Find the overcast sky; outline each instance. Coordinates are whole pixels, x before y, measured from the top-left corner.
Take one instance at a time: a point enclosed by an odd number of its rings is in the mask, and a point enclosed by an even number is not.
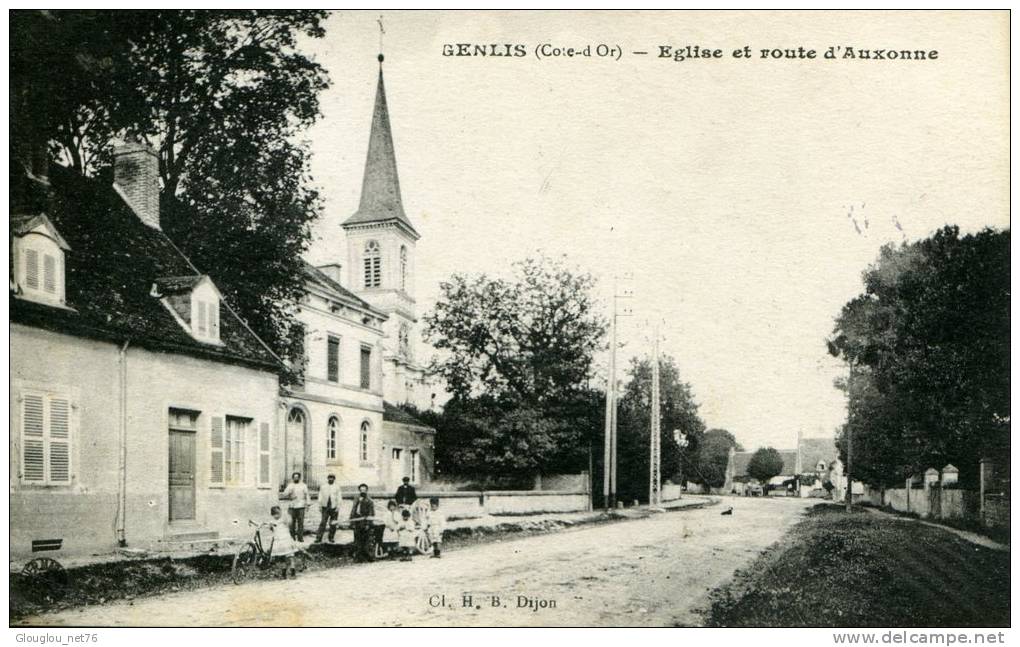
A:
[[[567,254],[573,263],[601,278],[607,302],[614,273],[633,272],[636,317],[621,320],[622,359],[650,351],[649,322],[663,321],[664,351],[674,356],[694,391],[707,425],[730,429],[745,446],[795,447],[797,432],[828,437],[845,417],[845,399],[831,384],[844,368],[826,354],[824,342],[842,305],[861,290],[860,275],[885,242],[921,238],[948,222],[972,232],[985,226],[1008,227],[1008,15],[987,13],[624,13],[385,13],[385,79],[405,210],[418,230],[416,287],[420,314],[432,306],[441,281],[455,271],[502,273],[512,261],[534,253]],[[327,205],[308,259],[320,264],[344,257],[341,222],[357,209],[376,81],[379,13],[335,13],[326,24],[327,36],[307,46],[328,69],[334,85],[323,96],[323,118],[308,134],[314,154],[313,172]],[[805,47],[824,51],[829,45],[939,50],[938,61],[773,61],[732,59],[731,51],[744,47]],[[623,46],[621,61],[582,58],[537,60],[531,50],[543,42],[573,46],[603,43]],[[444,58],[443,43],[524,43],[529,55],[522,58]],[[659,45],[721,47],[724,59],[676,62],[654,57]]]

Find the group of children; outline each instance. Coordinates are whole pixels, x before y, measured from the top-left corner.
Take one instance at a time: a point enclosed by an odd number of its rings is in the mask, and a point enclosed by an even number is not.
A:
[[[429,501],[429,507],[421,510],[416,520],[409,506],[399,506],[396,501],[390,500],[387,505],[387,511],[383,518],[384,526],[381,542],[384,548],[396,548],[401,561],[411,561],[413,553],[417,551],[417,539],[419,531],[426,533],[432,548],[432,558],[440,558],[442,541],[445,528],[445,517],[439,510],[439,499],[433,496]]]
[[[420,508],[416,519],[409,505],[399,506],[396,501],[390,500],[383,518],[384,523],[381,538],[382,545],[391,555],[399,555],[400,561],[412,561],[412,556],[418,549],[417,539],[419,531],[426,533],[432,548],[432,558],[440,558],[442,543],[446,520],[439,508],[439,498],[431,497],[428,508]],[[284,520],[280,506],[274,505],[271,509],[271,520],[269,524],[272,534],[272,556],[284,558],[283,577],[296,578],[295,555],[299,547],[291,536],[289,522]]]

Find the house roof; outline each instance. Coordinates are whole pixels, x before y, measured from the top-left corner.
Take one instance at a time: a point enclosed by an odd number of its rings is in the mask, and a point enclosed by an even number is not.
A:
[[[819,462],[823,462],[828,466],[838,457],[834,438],[829,438],[803,438],[800,440],[801,462],[802,472],[809,472],[814,471]]]
[[[9,299],[11,321],[30,326],[119,343],[129,339],[135,345],[159,351],[180,353],[217,361],[243,364],[266,370],[278,370],[282,365],[268,348],[228,307],[224,307],[220,322],[220,345],[205,344],[193,338],[151,292],[154,283],[181,285],[201,280],[202,275],[163,232],[145,225],[107,182],[83,177],[56,164],[51,169],[49,187],[31,183],[13,164],[11,174],[12,193],[24,197],[25,192],[47,191],[48,195],[37,200],[46,204],[46,214],[71,248],[65,259],[66,308],[54,307],[18,298]]]
[[[383,77],[382,64],[382,55],[379,56],[380,63],[376,95],[365,167],[359,209],[343,223],[343,227],[374,223],[395,222],[407,229],[414,237],[419,236],[404,211],[401,196]]]
[[[166,294],[176,294],[190,291],[202,281],[204,275],[190,275],[192,276],[169,277],[161,277],[154,280],[161,293]]]
[[[303,262],[303,270],[306,280],[318,285],[321,289],[331,293],[340,300],[345,300],[352,303],[361,308],[372,312],[381,317],[385,317],[385,314],[375,308],[370,304],[343,286],[316,267],[307,262]]]
[[[431,429],[431,427],[404,409],[388,402],[384,401],[384,407],[383,420],[387,422],[393,422],[401,424],[405,424],[424,428]]]

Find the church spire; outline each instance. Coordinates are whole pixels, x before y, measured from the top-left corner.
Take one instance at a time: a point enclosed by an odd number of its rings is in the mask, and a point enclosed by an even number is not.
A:
[[[360,203],[357,212],[344,222],[344,226],[391,221],[395,221],[407,228],[414,236],[419,236],[403,210],[383,77],[382,65],[384,58],[381,52],[378,57],[379,63],[378,81]]]

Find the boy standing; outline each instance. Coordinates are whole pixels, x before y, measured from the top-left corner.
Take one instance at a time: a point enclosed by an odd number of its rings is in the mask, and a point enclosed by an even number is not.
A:
[[[446,521],[445,516],[439,509],[439,499],[436,497],[430,497],[430,507],[426,514],[426,529],[433,548],[433,558],[441,558],[441,547]]]

